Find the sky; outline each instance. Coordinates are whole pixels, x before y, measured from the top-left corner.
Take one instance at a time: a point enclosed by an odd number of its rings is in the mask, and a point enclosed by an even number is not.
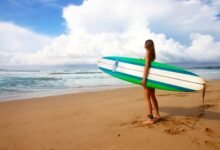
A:
[[[2,0],[0,6],[0,66],[19,65],[61,65],[84,64],[95,64],[100,57],[110,55],[114,55],[134,57],[144,57],[145,52],[144,47],[144,41],[148,39],[154,39],[157,56],[157,61],[166,62],[209,63],[220,63],[220,0],[158,0],[154,1],[150,0],[114,0],[110,1],[100,0],[21,0]]]
[[[6,22],[13,22],[17,25],[22,26],[36,32],[49,35],[50,36],[56,36],[65,32],[65,21],[63,17],[62,16],[62,8],[71,4],[74,5],[81,5],[83,1],[81,0],[58,0],[60,1],[54,0],[5,0],[1,0],[0,11],[0,20]]]

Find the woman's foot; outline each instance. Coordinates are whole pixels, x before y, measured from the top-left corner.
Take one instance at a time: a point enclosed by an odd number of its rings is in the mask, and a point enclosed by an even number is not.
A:
[[[149,114],[147,115],[148,119],[141,124],[147,125],[152,124],[154,123],[154,119],[152,114]]]
[[[161,119],[160,115],[158,115],[153,118],[154,122],[157,122],[161,120]]]
[[[146,121],[142,122],[143,125],[147,125],[154,124],[155,121],[152,119],[147,119]]]

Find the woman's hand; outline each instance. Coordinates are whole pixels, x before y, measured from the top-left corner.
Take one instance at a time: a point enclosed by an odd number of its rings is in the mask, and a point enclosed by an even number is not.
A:
[[[143,78],[141,84],[144,88],[146,85],[146,79]]]

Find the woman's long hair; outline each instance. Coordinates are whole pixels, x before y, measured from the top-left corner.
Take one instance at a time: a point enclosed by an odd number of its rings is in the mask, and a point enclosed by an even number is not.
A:
[[[152,59],[155,60],[156,59],[155,48],[153,40],[149,39],[150,40],[146,40],[145,43],[145,49],[146,47],[149,51]]]

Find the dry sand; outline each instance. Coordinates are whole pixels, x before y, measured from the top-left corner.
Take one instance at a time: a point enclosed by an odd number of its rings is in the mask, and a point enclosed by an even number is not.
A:
[[[205,101],[205,114],[201,116],[202,108],[202,93],[183,93],[164,91],[157,91],[157,97],[159,102],[161,114],[163,118],[162,121],[150,126],[142,126],[141,122],[146,119],[145,103],[143,97],[143,92],[141,87],[119,89],[95,92],[72,94],[15,101],[4,102],[0,103],[0,150],[120,150],[172,150],[176,149],[181,150],[199,150],[220,149],[220,81],[210,81],[206,94]]]

